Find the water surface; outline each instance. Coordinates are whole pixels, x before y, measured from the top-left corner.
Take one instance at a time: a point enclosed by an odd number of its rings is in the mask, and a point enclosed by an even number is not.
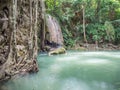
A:
[[[8,90],[120,90],[120,54],[119,50],[118,52],[82,52],[72,51],[71,53],[70,51],[66,54],[68,55],[63,55],[49,56],[45,54],[40,54],[38,57],[39,68],[39,72],[36,74],[35,74],[28,76],[9,81],[9,82],[4,85],[4,88]]]

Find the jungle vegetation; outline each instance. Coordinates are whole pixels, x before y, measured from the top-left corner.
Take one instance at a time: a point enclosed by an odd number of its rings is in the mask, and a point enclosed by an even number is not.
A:
[[[65,45],[67,48],[75,46],[77,44],[82,43],[97,44],[97,45],[109,43],[117,45],[120,44],[120,0],[45,0],[46,10],[47,13],[52,15],[58,19],[61,26],[64,38]]]

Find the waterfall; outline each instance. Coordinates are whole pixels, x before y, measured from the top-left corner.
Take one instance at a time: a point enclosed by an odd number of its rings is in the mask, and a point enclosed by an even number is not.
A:
[[[43,51],[47,51],[45,50],[49,51],[50,49],[54,50],[52,49],[55,48],[62,47],[63,45],[63,41],[64,43],[63,38],[62,31],[60,26],[58,22],[55,18],[55,17],[52,16],[48,14],[46,14],[46,10],[44,2],[44,0],[41,0],[42,14],[42,25],[41,36],[40,34],[41,38],[41,48]]]
[[[61,28],[58,22],[55,18],[50,15],[46,15],[46,22],[47,32],[46,30],[47,34],[49,34],[48,40],[49,39],[48,41],[51,43],[54,43],[61,46],[63,45],[63,37]]]
[[[48,14],[48,16],[47,14],[45,20],[46,18],[46,26],[45,30],[46,28],[45,33],[45,46],[46,44],[45,48],[49,51],[48,55],[57,54],[67,53],[66,52],[66,51],[64,47],[63,46],[63,42],[64,42],[61,28],[57,20],[52,16]]]

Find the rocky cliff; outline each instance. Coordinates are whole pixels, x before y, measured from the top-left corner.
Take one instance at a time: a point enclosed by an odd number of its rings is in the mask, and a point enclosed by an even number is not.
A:
[[[38,71],[36,60],[38,49],[38,34],[41,28],[42,18],[42,13],[41,0],[0,0],[0,81],[5,80],[11,78],[11,76],[21,73],[30,72],[34,72]]]

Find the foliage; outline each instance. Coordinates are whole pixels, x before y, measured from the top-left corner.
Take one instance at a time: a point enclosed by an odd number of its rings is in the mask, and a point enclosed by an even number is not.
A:
[[[113,26],[110,22],[106,21],[105,23],[105,27],[107,36],[107,39],[110,41],[108,42],[113,41],[114,41],[115,37],[115,31]]]
[[[88,42],[89,43],[95,43],[95,41],[98,41],[98,43],[105,42],[111,42],[109,43],[117,42],[120,38],[120,30],[118,26],[117,27],[114,25],[117,25],[110,22],[120,19],[120,1],[118,0],[46,0],[47,12],[54,15],[59,21],[62,27],[65,43],[66,46],[74,46],[75,43],[81,41],[83,41],[83,30],[82,26],[83,22],[83,18],[82,5],[86,6],[85,7],[85,17],[86,25],[85,30],[86,28],[86,34]]]
[[[115,30],[115,44],[119,44],[120,42],[120,27],[116,29]]]
[[[64,40],[65,42],[65,46],[70,47],[74,46],[75,41],[74,40],[73,38],[72,40],[72,35],[66,28],[63,33]]]
[[[106,35],[105,30],[105,29],[104,25],[96,23],[97,24],[90,24],[87,26],[87,30],[88,40],[91,41],[92,41],[92,43],[96,41],[101,42],[103,42]]]
[[[46,12],[47,10],[47,13],[49,13],[53,15],[58,12],[59,12],[60,8],[59,10],[60,6],[60,1],[58,0],[46,0],[45,3],[45,4],[47,8]]]

